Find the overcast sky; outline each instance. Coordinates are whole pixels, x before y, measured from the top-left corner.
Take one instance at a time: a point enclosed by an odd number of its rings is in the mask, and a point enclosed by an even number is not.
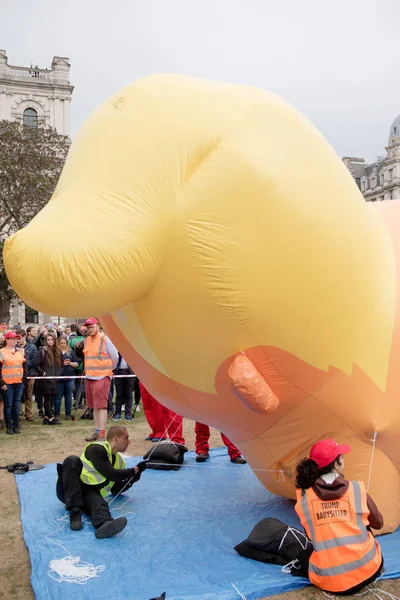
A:
[[[384,151],[391,123],[400,112],[400,0],[283,0],[63,0],[0,0],[0,47],[7,50],[9,64],[29,66],[31,59],[42,68],[49,68],[54,55],[69,57],[71,62],[70,81],[75,86],[71,109],[71,133],[72,137],[92,110],[120,87],[139,77],[158,72],[177,72],[213,79],[258,86],[280,94],[305,114],[327,138],[340,155],[361,156],[371,160]]]

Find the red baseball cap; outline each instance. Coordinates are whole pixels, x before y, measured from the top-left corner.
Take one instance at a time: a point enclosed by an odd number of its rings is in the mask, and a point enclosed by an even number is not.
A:
[[[100,324],[97,318],[89,318],[85,321],[84,325],[88,326],[91,325],[96,324]]]
[[[310,453],[310,459],[316,462],[318,467],[320,469],[326,466],[332,462],[340,455],[349,453],[351,451],[351,447],[347,444],[339,444],[330,438],[316,442],[312,447]]]
[[[5,335],[5,339],[14,339],[18,338],[18,340],[21,336],[15,332],[13,331],[8,331]]]

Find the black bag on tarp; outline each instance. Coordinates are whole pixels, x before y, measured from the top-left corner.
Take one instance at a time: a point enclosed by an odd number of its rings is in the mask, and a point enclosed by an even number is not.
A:
[[[161,470],[179,470],[184,461],[184,454],[189,450],[183,445],[170,442],[160,442],[155,448],[151,448],[143,457],[144,460],[148,460],[147,464],[147,468]]]
[[[262,562],[275,564],[285,566],[293,562],[290,572],[293,575],[308,577],[308,567],[309,559],[313,550],[313,546],[302,531],[287,525],[279,520],[272,518],[265,518],[255,525],[247,539],[235,546],[235,550],[242,556]]]

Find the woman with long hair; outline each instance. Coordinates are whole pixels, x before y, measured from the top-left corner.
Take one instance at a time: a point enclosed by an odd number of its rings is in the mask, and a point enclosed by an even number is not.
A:
[[[48,330],[44,340],[44,345],[39,350],[36,361],[36,370],[40,376],[51,377],[51,379],[38,379],[38,385],[39,393],[43,396],[44,402],[44,407],[45,415],[43,421],[43,425],[56,425],[61,424],[59,420],[55,418],[52,412],[52,405],[53,399],[57,394],[58,389],[57,386],[58,378],[61,374],[62,370],[62,354],[56,344],[56,336]]]
[[[373,581],[379,576],[383,568],[383,561],[380,548],[372,533],[371,528],[378,530],[383,527],[383,518],[361,481],[348,481],[343,477],[344,465],[344,455],[352,449],[346,444],[339,445],[332,439],[324,439],[313,445],[310,452],[310,457],[302,460],[297,467],[297,501],[295,509],[314,548],[309,560],[308,575],[312,584],[329,593],[344,595],[354,594]]]
[[[62,364],[63,368],[61,374],[63,376],[68,377],[68,379],[62,379],[58,380],[58,391],[55,403],[55,418],[59,420],[61,411],[61,402],[64,395],[65,401],[65,416],[66,420],[71,420],[72,400],[72,394],[75,381],[76,370],[79,365],[78,360],[74,352],[69,345],[66,336],[63,335],[57,339],[57,346],[62,354]]]

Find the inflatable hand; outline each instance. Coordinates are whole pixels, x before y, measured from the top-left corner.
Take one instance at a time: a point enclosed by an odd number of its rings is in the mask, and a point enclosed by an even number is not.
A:
[[[367,206],[349,173],[330,146],[305,118],[278,97],[261,90],[197,80],[180,76],[161,75],[143,79],[125,88],[94,112],[75,139],[52,201],[24,229],[7,241],[4,256],[7,272],[15,292],[31,306],[47,314],[98,315],[108,334],[152,394],[161,402],[181,414],[219,428],[236,443],[262,482],[272,491],[294,497],[294,468],[316,440],[328,437],[352,444],[353,451],[346,460],[346,476],[369,481],[373,434],[377,434],[369,489],[385,518],[385,532],[394,529],[400,521],[400,412],[398,408],[400,351],[399,306],[400,208],[396,201]],[[60,225],[73,222],[67,236],[60,236]]]

